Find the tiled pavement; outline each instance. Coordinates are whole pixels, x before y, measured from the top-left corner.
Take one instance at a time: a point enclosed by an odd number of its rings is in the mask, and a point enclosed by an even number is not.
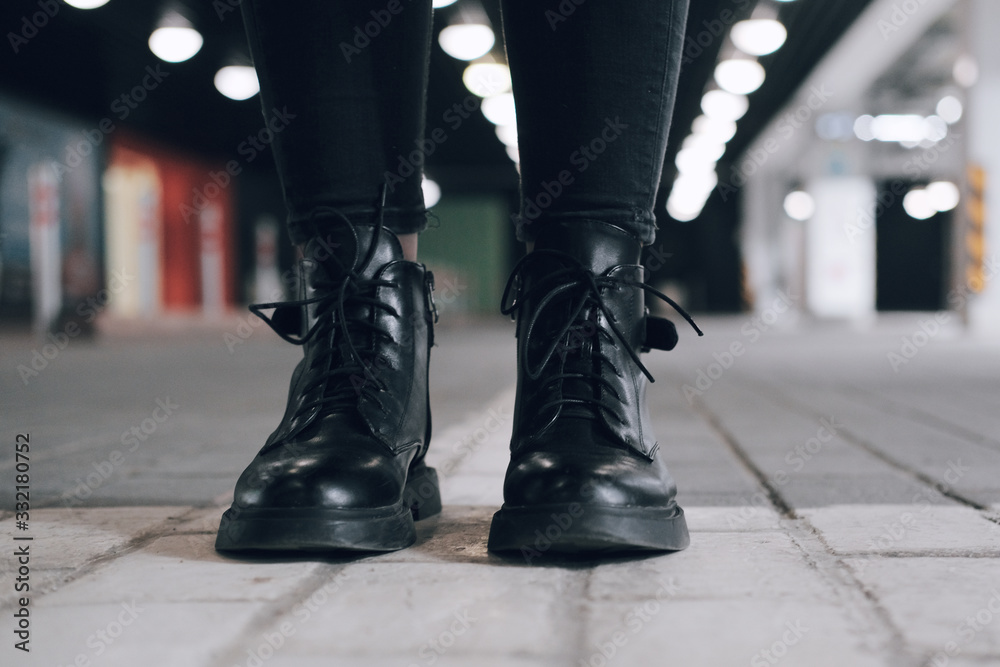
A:
[[[645,357],[656,379],[650,398],[663,450],[679,484],[692,535],[692,547],[677,554],[600,560],[500,558],[484,550],[490,517],[499,504],[513,399],[513,330],[506,321],[440,329],[431,367],[435,430],[431,458],[443,477],[444,514],[421,524],[418,545],[398,553],[369,557],[257,561],[222,558],[212,547],[218,520],[236,477],[281,416],[288,375],[298,352],[261,329],[228,350],[223,337],[237,326],[230,321],[185,332],[138,330],[50,349],[23,335],[0,339],[0,490],[5,558],[0,559],[0,661],[4,665],[205,665],[210,666],[409,665],[739,665],[980,666],[1000,664],[1000,344],[946,327],[929,336],[915,336],[926,316],[886,317],[870,329],[739,318],[704,318],[705,339],[682,334],[679,350]],[[31,514],[28,531],[16,530],[14,445],[18,433],[30,433]],[[30,544],[30,654],[15,650],[18,603],[16,547]],[[34,375],[28,373],[35,351],[52,358]]]

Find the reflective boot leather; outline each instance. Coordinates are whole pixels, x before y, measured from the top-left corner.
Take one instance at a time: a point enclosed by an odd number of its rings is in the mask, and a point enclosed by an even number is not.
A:
[[[416,540],[414,521],[441,512],[437,473],[423,463],[431,430],[427,385],[429,350],[433,342],[433,275],[421,264],[404,260],[398,238],[380,225],[352,224],[334,211],[328,212],[342,222],[323,238],[308,242],[299,264],[301,300],[252,306],[285,340],[304,346],[304,357],[294,370],[284,419],[237,481],[233,503],[222,519],[216,544],[218,550],[284,550],[307,551],[356,550],[390,551],[407,547]],[[259,311],[276,308],[270,319]]]
[[[682,509],[675,503],[676,487],[660,453],[645,399],[648,374],[637,354],[651,348],[672,349],[678,340],[676,330],[670,321],[649,316],[643,300],[646,290],[667,301],[698,329],[677,304],[644,283],[640,241],[619,227],[595,221],[547,227],[540,231],[533,250],[516,265],[505,288],[502,311],[517,317],[518,377],[510,462],[504,482],[504,505],[493,517],[488,547],[495,551],[519,550],[529,561],[545,552],[579,552],[633,550],[681,550],[690,543]]]

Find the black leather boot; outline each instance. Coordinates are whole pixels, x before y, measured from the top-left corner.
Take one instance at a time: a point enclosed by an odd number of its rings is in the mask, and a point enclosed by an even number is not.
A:
[[[690,543],[683,510],[675,502],[676,488],[653,433],[645,395],[649,374],[638,358],[639,352],[651,348],[672,349],[678,340],[675,328],[668,320],[648,316],[643,294],[648,290],[667,301],[691,321],[671,300],[644,283],[640,241],[619,227],[595,220],[546,227],[538,233],[533,250],[516,265],[505,289],[502,311],[517,317],[518,377],[510,462],[504,482],[504,505],[493,517],[488,546],[493,551],[519,550],[529,561],[546,552],[580,552],[631,550],[681,550]]]
[[[424,464],[431,428],[427,385],[429,350],[433,342],[433,276],[422,264],[404,260],[398,238],[380,225],[354,224],[333,210],[322,213],[336,221],[332,231],[309,242],[299,263],[301,300],[252,306],[285,340],[304,346],[304,358],[294,370],[284,418],[237,482],[232,506],[223,516],[216,543],[217,550],[387,551],[405,548],[416,540],[414,521],[439,513],[441,508],[436,471]],[[264,308],[276,308],[270,319],[259,312]]]

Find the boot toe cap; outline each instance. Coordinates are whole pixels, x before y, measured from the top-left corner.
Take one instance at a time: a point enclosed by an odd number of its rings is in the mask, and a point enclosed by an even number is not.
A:
[[[508,469],[504,487],[505,504],[516,506],[530,506],[573,503],[620,507],[664,507],[672,504],[676,491],[674,483],[662,465],[621,450],[607,449],[603,451],[533,451],[515,459]]]

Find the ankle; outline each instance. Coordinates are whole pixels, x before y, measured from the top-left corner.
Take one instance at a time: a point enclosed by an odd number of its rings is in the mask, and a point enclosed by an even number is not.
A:
[[[402,248],[404,260],[412,261],[416,261],[417,257],[418,243],[418,233],[398,234],[397,236]]]

